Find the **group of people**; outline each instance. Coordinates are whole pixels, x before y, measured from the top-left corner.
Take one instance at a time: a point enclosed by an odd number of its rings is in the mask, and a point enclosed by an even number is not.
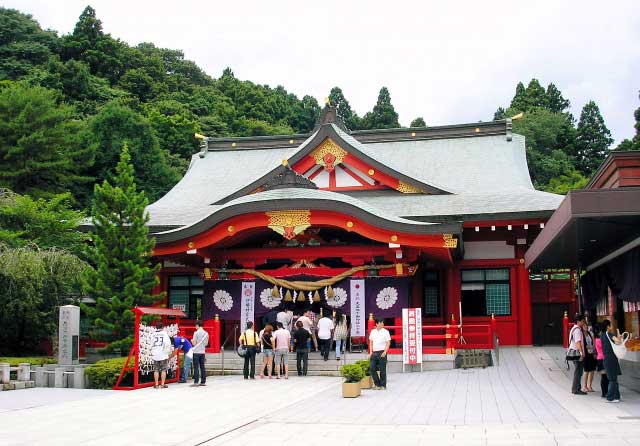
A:
[[[154,335],[151,352],[154,363],[154,388],[165,388],[169,387],[165,383],[170,359],[179,354],[181,350],[184,354],[184,360],[182,372],[179,379],[179,383],[186,383],[192,363],[194,364],[194,380],[193,387],[206,385],[206,379],[205,360],[206,362],[205,349],[209,340],[209,335],[203,328],[202,321],[198,320],[196,323],[196,329],[191,340],[181,336],[169,337],[165,330],[162,322],[156,323],[156,331]]]
[[[592,388],[592,383],[596,372],[600,373],[601,397],[612,403],[620,403],[620,397],[618,377],[622,373],[612,345],[622,343],[609,320],[605,320],[598,324],[590,325],[584,315],[577,314],[575,324],[571,329],[569,335],[569,344],[566,358],[572,358],[575,365],[572,386],[572,393],[576,395],[585,395],[591,392],[596,392]]]
[[[320,318],[311,310],[296,314],[289,310],[283,310],[276,313],[268,313],[263,320],[264,327],[258,334],[254,329],[253,322],[247,322],[246,329],[240,336],[238,342],[246,347],[243,371],[244,379],[255,379],[255,361],[257,353],[262,353],[263,361],[260,378],[272,379],[275,374],[276,379],[289,378],[289,369],[288,365],[289,353],[296,353],[296,371],[299,376],[306,376],[308,371],[308,358],[313,344],[314,351],[319,351],[324,361],[328,361],[333,340],[335,343],[336,360],[340,360],[345,347],[348,334],[348,322],[345,314],[338,312],[331,316],[329,312]]]
[[[243,371],[244,379],[255,379],[255,364],[257,354],[262,353],[263,361],[259,378],[289,379],[289,353],[296,352],[296,371],[299,376],[306,376],[308,371],[308,360],[312,345],[321,355],[324,361],[328,360],[333,341],[335,341],[336,360],[340,360],[350,332],[346,315],[337,311],[331,317],[327,311],[319,320],[314,312],[310,311],[295,315],[289,310],[283,310],[275,315],[273,323],[268,320],[261,332],[256,332],[253,322],[249,321],[237,341],[246,348]],[[169,337],[161,321],[157,323],[152,348],[152,358],[154,362],[154,388],[167,388],[165,383],[170,359],[180,353],[184,353],[184,360],[179,382],[186,384],[192,362],[194,366],[194,381],[192,386],[206,386],[205,351],[210,336],[203,328],[202,321],[196,321],[196,329],[191,340],[183,336]],[[370,367],[375,389],[386,389],[386,362],[391,339],[382,319],[376,319],[376,328],[369,334]]]

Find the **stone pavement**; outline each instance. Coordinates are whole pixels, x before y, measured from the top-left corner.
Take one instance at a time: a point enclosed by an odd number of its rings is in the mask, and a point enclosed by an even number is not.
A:
[[[174,384],[163,390],[146,389],[128,392],[66,390],[64,394],[48,394],[52,389],[34,389],[0,394],[0,445],[62,444],[67,445],[220,445],[253,445],[273,442],[277,443],[371,445],[394,443],[398,445],[446,444],[493,445],[572,445],[595,441],[616,444],[636,444],[640,435],[640,397],[622,389],[623,404],[607,404],[596,394],[576,396],[569,394],[570,381],[544,348],[502,348],[500,366],[485,369],[453,370],[389,375],[387,391],[367,391],[358,399],[341,399],[339,378],[317,377],[247,381],[238,376],[213,377],[203,389]]]

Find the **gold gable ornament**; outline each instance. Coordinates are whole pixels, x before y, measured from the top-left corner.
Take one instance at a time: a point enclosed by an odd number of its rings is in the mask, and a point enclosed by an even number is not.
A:
[[[310,154],[315,160],[317,165],[323,166],[325,170],[329,172],[333,171],[338,164],[341,164],[348,153],[334,142],[331,138],[327,138]]]

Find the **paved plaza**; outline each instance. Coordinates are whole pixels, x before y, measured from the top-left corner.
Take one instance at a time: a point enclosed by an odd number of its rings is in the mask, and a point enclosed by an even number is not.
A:
[[[341,399],[340,379],[331,377],[292,377],[288,380],[266,380],[245,381],[239,376],[212,377],[205,388],[196,388],[175,384],[164,390],[146,389],[128,392],[38,389],[0,393],[0,445],[46,445],[253,445],[272,442],[289,444],[404,445],[450,444],[489,445],[575,445],[593,441],[619,445],[637,443],[640,436],[640,394],[622,388],[623,403],[607,405],[597,392],[586,396],[571,396],[569,377],[557,360],[557,350],[540,348],[502,348],[499,366],[484,369],[454,370],[389,375],[388,391],[366,391],[358,399]]]

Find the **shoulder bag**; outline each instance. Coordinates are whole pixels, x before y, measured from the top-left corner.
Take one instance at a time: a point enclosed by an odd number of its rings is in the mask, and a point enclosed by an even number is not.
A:
[[[623,332],[621,336],[621,344],[614,343],[608,333],[605,334],[610,343],[612,348],[615,355],[618,359],[624,359],[626,354],[627,350],[624,344],[629,338],[629,332]]]
[[[565,358],[567,365],[567,369],[569,369],[569,361],[579,361],[581,356],[579,351],[575,349],[572,349],[568,348],[566,352],[566,356]],[[580,329],[580,327],[576,326],[574,326],[571,330],[569,340],[569,345],[571,345],[571,343],[575,328]]]
[[[244,358],[247,354],[246,336],[246,332],[243,334],[245,342],[244,344],[240,344],[237,349],[237,353],[239,356]]]

